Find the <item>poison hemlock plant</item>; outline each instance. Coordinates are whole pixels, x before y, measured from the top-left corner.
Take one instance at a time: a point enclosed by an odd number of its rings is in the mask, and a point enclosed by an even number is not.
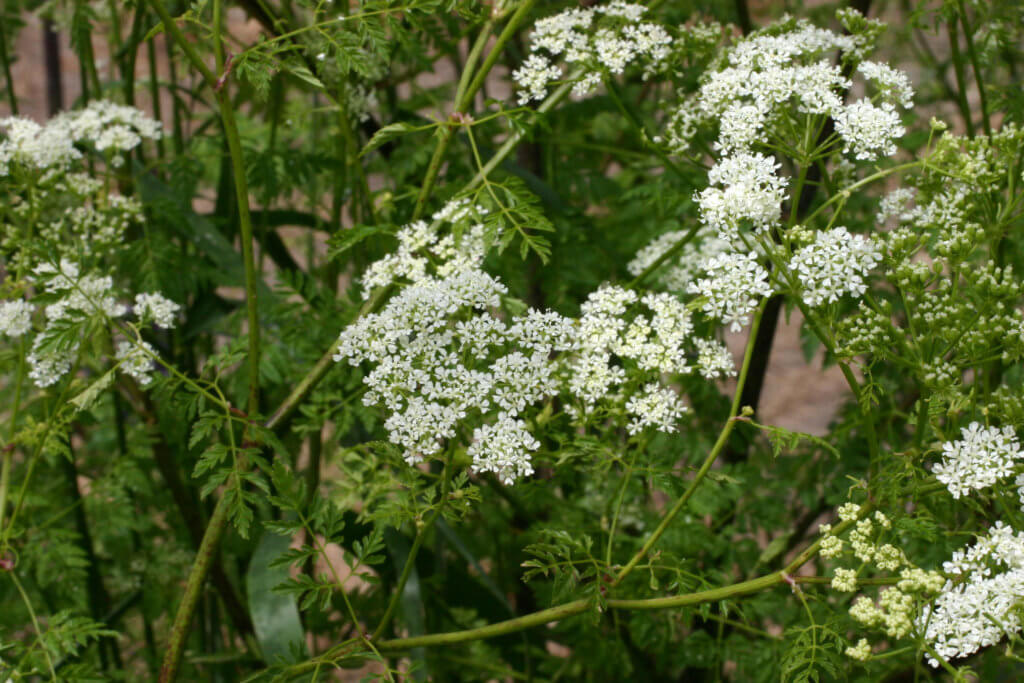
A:
[[[792,17],[751,16],[744,2],[701,14],[688,2],[564,4],[369,0],[347,3],[241,3],[254,23],[245,30],[219,1],[182,8],[151,0],[119,10],[78,3],[44,10],[71,39],[82,65],[82,101],[42,123],[20,115],[10,58],[19,23],[0,21],[0,72],[9,114],[0,126],[0,680],[341,680],[345,669],[385,680],[985,680],[1020,668],[1024,538],[1022,239],[1024,144],[1016,72],[1024,37],[1010,7],[947,3],[908,14],[904,36],[847,6]],[[760,399],[779,320],[800,326],[804,349],[844,380],[839,409],[816,429],[770,424]],[[110,70],[97,68],[93,38],[109,42]]]

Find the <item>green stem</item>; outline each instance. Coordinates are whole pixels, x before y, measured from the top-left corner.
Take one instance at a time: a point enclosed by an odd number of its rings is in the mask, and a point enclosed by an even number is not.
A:
[[[625,493],[628,483],[632,475],[638,455],[643,447],[638,447],[633,450],[632,457],[629,462],[625,471],[622,476],[622,481],[618,493],[614,512],[609,530],[605,556],[605,561],[607,565],[611,565],[611,560],[614,541],[622,506],[624,501]]]
[[[991,137],[992,133],[991,125],[989,120],[987,98],[980,66],[973,39],[971,27],[968,23],[965,5],[963,0],[957,0],[958,12],[963,29],[968,53],[979,94],[981,109],[981,120],[985,135]]]
[[[19,344],[19,359],[16,374],[15,393],[7,441],[3,446],[2,453],[2,465],[0,465],[0,531],[4,530],[4,521],[6,509],[6,502],[10,485],[10,480],[14,451],[13,439],[16,432],[17,420],[19,415],[24,376],[25,352],[25,342],[23,337]]]
[[[384,614],[370,639],[375,641],[381,635],[393,616],[415,564],[415,560],[419,550],[426,536],[440,515],[446,505],[452,472],[452,459],[450,455],[445,462],[439,499],[430,516],[418,531],[408,555],[400,577]]]
[[[591,601],[580,599],[523,616],[473,629],[382,641],[376,644],[380,652],[397,652],[419,647],[449,645],[495,637],[562,620],[583,613],[594,605]],[[640,610],[674,608],[724,600],[757,592],[785,583],[795,585],[797,578],[791,575],[818,554],[821,543],[820,539],[801,553],[781,571],[722,587],[676,596],[636,600],[610,599],[605,603],[609,609]],[[319,659],[305,662],[289,670],[289,674],[296,675],[322,667],[325,662],[334,662],[354,654],[353,642],[345,642],[336,646]],[[840,534],[857,522],[853,519],[836,524],[833,533]],[[872,509],[869,503],[861,506],[859,518],[863,518]]]
[[[203,538],[194,563],[188,578],[187,585],[172,626],[170,639],[158,679],[160,683],[167,683],[175,680],[180,666],[191,623],[206,576],[218,551],[219,544],[227,525],[228,496],[222,496],[216,506]]]
[[[739,374],[729,415],[717,440],[687,489],[663,518],[658,526],[633,557],[610,584],[611,589],[618,586],[632,571],[658,541],[678,514],[682,511],[727,444],[740,412],[740,400],[748,372],[764,307],[763,300],[753,317],[742,365]]]
[[[37,640],[42,642],[42,631],[34,609],[24,588],[18,578],[16,572],[12,571],[9,574],[27,609],[32,623],[37,636]],[[51,677],[52,682],[58,680],[55,668],[48,648],[44,644],[41,648],[45,657]]]
[[[10,59],[7,51],[5,30],[0,26],[0,67],[2,67],[5,79],[8,102],[12,116],[17,116],[19,112],[17,99],[14,88],[14,82],[10,66]]]
[[[970,108],[967,98],[966,87],[966,80],[963,61],[959,46],[958,25],[955,17],[947,22],[947,29],[949,37],[955,77],[956,76],[958,105],[967,130],[968,137],[972,138],[976,136]]]
[[[499,57],[505,45],[515,33],[522,21],[535,4],[536,0],[526,0],[518,8],[499,35],[494,46],[485,59],[475,77],[464,87],[466,77],[472,70],[491,32],[493,21],[488,21],[484,26],[468,57],[463,74],[457,89],[455,101],[455,113],[463,113],[467,109]],[[454,134],[454,127],[443,124],[432,156],[412,213],[412,220],[417,220],[424,214],[428,200],[436,181],[446,151]]]
[[[253,229],[249,206],[249,195],[239,134],[229,93],[224,83],[220,83],[177,26],[160,0],[150,0],[150,4],[160,17],[165,29],[216,93],[232,164],[244,264],[248,331],[248,413],[253,416],[259,412],[259,384],[260,332],[256,293],[256,277],[253,249]],[[159,680],[163,683],[175,680],[182,659],[185,643],[200,594],[227,526],[230,496],[222,495],[218,501],[205,531],[172,627],[171,637],[162,667]],[[215,57],[218,71],[223,73],[226,68],[222,40],[222,9],[220,0],[214,0],[213,8]],[[241,461],[236,464],[240,471],[247,465]]]

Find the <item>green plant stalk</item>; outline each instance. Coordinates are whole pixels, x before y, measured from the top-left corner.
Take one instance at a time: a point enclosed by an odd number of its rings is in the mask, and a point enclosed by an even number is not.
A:
[[[248,330],[248,412],[252,415],[259,413],[259,380],[260,332],[256,292],[256,277],[253,249],[253,229],[249,206],[249,196],[239,135],[232,105],[228,92],[209,69],[175,23],[160,0],[150,0],[150,4],[160,17],[166,30],[216,93],[233,169],[233,177],[236,195],[244,265]],[[229,496],[220,496],[205,531],[172,627],[171,637],[158,680],[165,683],[176,679],[196,605],[227,525]],[[215,54],[218,71],[224,73],[225,66],[222,39],[222,16],[220,0],[215,0],[213,5]],[[239,462],[237,466],[243,470],[246,466],[246,462]]]
[[[674,608],[724,600],[754,593],[786,583],[793,585],[798,579],[791,575],[809,561],[818,553],[821,543],[820,539],[802,552],[782,570],[749,580],[722,587],[682,595],[643,599],[611,599],[606,602],[609,609],[644,610]],[[386,653],[427,646],[455,644],[499,636],[558,621],[582,613],[592,606],[591,602],[581,599],[513,619],[473,629],[378,642],[378,649]],[[856,519],[836,524],[833,533],[838,535],[855,524]],[[862,504],[860,514],[861,518],[871,510],[871,504]],[[340,646],[331,652],[340,650]]]
[[[983,129],[986,136],[993,135],[989,119],[987,98],[980,66],[974,42],[970,25],[968,24],[966,8],[963,0],[957,0],[958,14],[964,30],[964,35],[969,59],[971,64],[979,94],[981,109],[981,120]]]
[[[42,641],[42,631],[34,609],[24,588],[19,580],[15,571],[10,571],[9,575],[21,597],[27,609],[37,637],[37,640]],[[41,648],[45,656],[52,681],[58,681],[56,671],[48,648],[44,646]]]
[[[187,582],[185,591],[174,620],[169,641],[158,679],[160,683],[167,683],[175,680],[180,666],[192,619],[208,572],[219,549],[219,544],[227,525],[227,496],[222,496],[215,508],[203,538]]]
[[[335,364],[336,344],[332,344],[314,366],[295,386],[292,391],[274,412],[265,424],[266,429],[278,430],[285,424],[298,407]],[[388,288],[382,288],[375,291],[364,304],[353,319],[358,319],[372,311],[387,294]]]
[[[14,451],[13,437],[16,431],[17,421],[19,414],[24,378],[25,350],[25,342],[23,338],[19,344],[19,359],[16,374],[15,393],[7,441],[3,446],[2,453],[2,465],[0,465],[0,533],[4,528],[4,522]]]
[[[947,23],[947,27],[957,87],[957,103],[965,123],[967,133],[969,138],[975,138],[975,131],[966,92],[966,80],[963,61],[959,46],[958,27],[955,17]]]
[[[484,60],[474,78],[464,87],[466,75],[471,72],[491,33],[493,21],[486,22],[468,57],[456,94],[455,103],[455,113],[463,113],[484,83],[490,71],[497,61],[504,47],[518,29],[520,24],[537,0],[526,0],[517,9],[497,38],[495,45]],[[420,219],[425,211],[427,202],[435,184],[446,151],[454,134],[454,128],[448,125],[442,125],[437,142],[413,210],[412,220]]]
[[[476,65],[494,26],[494,22],[492,18],[484,23],[476,40],[468,53],[466,61],[462,68],[462,73],[458,82],[454,99],[456,111],[460,112],[469,105],[465,100],[465,94]]]
[[[5,31],[0,27],[0,67],[2,67],[5,79],[7,93],[8,103],[11,110],[11,115],[16,116],[19,114],[17,99],[14,89],[14,83],[10,66],[10,59],[7,51]]]
[[[676,502],[642,546],[610,584],[610,589],[618,586],[633,570],[640,561],[644,558],[665,532],[678,514],[682,511],[727,444],[732,431],[740,414],[740,400],[748,372],[757,334],[766,300],[761,302],[753,318],[741,368],[738,377],[730,412],[725,424],[711,450],[685,492]]]
[[[611,565],[612,552],[622,506],[623,505],[626,488],[632,475],[639,452],[646,446],[646,440],[644,446],[635,448],[625,471],[622,476],[622,481],[616,499],[615,508],[609,530],[605,556],[605,560],[606,564]]]
[[[453,467],[452,463],[453,457],[449,456],[445,462],[439,499],[429,518],[418,530],[397,584],[384,614],[370,638],[373,642],[381,635],[393,616],[412,571],[419,550],[427,534],[432,528],[439,517],[447,501]]]

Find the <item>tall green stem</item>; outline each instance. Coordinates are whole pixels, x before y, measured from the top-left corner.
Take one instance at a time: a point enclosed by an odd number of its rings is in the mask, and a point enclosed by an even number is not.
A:
[[[256,290],[256,273],[253,249],[253,229],[250,211],[246,172],[234,110],[226,83],[217,78],[183,34],[160,0],[150,0],[150,4],[160,17],[166,31],[179,46],[216,94],[232,165],[244,266],[248,331],[248,413],[253,416],[259,412],[259,389],[260,331]],[[223,495],[218,501],[202,539],[197,556],[189,575],[187,586],[173,624],[170,642],[160,673],[161,683],[175,680],[178,671],[197,602],[227,526],[229,497]],[[222,9],[220,0],[213,0],[214,46],[217,71],[227,77],[222,38]],[[245,462],[238,462],[238,468],[245,468]]]
[[[988,111],[987,96],[985,89],[979,61],[973,39],[972,30],[968,22],[965,4],[963,0],[957,0],[958,14],[963,28],[968,53],[979,94],[981,110],[981,122],[986,136],[991,136],[992,132]]]
[[[957,102],[966,127],[967,134],[972,139],[975,135],[975,131],[970,108],[967,98],[966,83],[963,60],[960,49],[958,33],[959,33],[956,16],[946,22],[949,38],[955,76],[957,84]]]
[[[11,111],[11,115],[18,116],[18,103],[14,88],[14,83],[10,66],[10,57],[7,50],[5,31],[0,26],[0,65],[4,73],[8,102]]]
[[[223,503],[228,497],[222,497],[215,508],[203,538],[187,582],[185,591],[173,622],[170,639],[158,679],[160,683],[167,683],[176,679],[184,651],[184,647],[202,588],[226,528],[228,506]]]
[[[380,637],[392,617],[413,569],[418,552],[426,536],[440,515],[447,501],[452,471],[452,458],[450,455],[446,460],[442,477],[442,482],[439,499],[430,516],[418,531],[408,555],[400,577],[384,614],[370,639],[375,640]]]
[[[655,530],[611,583],[612,588],[619,585],[632,571],[658,541],[676,517],[684,508],[727,444],[740,412],[740,401],[753,353],[754,345],[764,308],[763,301],[755,313],[751,326],[742,365],[739,374],[729,415],[714,445],[687,489],[663,518]]]

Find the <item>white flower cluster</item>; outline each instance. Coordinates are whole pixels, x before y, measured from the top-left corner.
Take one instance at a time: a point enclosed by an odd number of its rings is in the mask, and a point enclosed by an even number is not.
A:
[[[166,298],[159,293],[141,293],[136,295],[134,311],[141,321],[152,321],[158,328],[169,329],[175,327],[175,318],[180,309],[180,305]]]
[[[643,392],[630,398],[626,404],[627,410],[636,417],[627,425],[628,433],[635,434],[651,426],[663,432],[675,432],[675,426],[688,409],[685,405],[681,404],[675,392],[656,383],[650,383],[644,387]]]
[[[777,175],[776,171],[780,165],[771,157],[758,153],[743,152],[721,159],[709,172],[708,178],[709,186],[695,196],[699,208],[702,222],[715,230],[720,238],[730,243],[738,241],[740,224],[747,222],[756,229],[764,231],[777,224],[781,215],[781,207],[788,179]]]
[[[620,74],[633,62],[643,62],[648,73],[669,55],[672,38],[662,26],[640,20],[647,9],[641,5],[615,0],[606,5],[589,8],[572,8],[536,22],[531,38],[531,53],[512,76],[519,89],[519,105],[546,97],[549,85],[563,76],[562,68],[552,60],[561,56],[566,64],[588,67],[585,75],[576,82],[572,91],[579,96],[590,91],[601,81],[600,71]]]
[[[112,277],[81,273],[80,265],[63,258],[58,264],[43,263],[34,268],[32,281],[36,289],[51,297],[55,295],[61,297],[44,307],[46,326],[34,339],[27,358],[30,378],[40,389],[53,385],[72,369],[81,347],[81,339],[67,339],[66,330],[78,327],[90,318],[101,316],[111,320],[123,317],[129,308],[117,300]],[[154,354],[154,349],[144,342],[120,341],[116,353],[121,369],[144,384],[150,383],[151,359],[138,344]],[[136,310],[142,322],[152,321],[159,327],[172,327],[179,306],[158,293],[139,294],[136,299]],[[35,307],[29,302],[18,300],[0,303],[0,331],[11,337],[23,335],[31,329],[31,315]]]
[[[790,269],[796,273],[803,286],[802,298],[808,306],[815,307],[827,302],[834,302],[846,294],[863,295],[867,288],[866,274],[881,261],[880,251],[872,241],[859,235],[851,235],[845,227],[837,227],[830,230],[816,234],[814,242],[798,250],[790,262]]]
[[[432,216],[431,222],[417,221],[405,226],[396,233],[399,244],[397,251],[373,263],[362,277],[362,295],[365,300],[374,289],[391,285],[399,281],[416,282],[425,278],[429,262],[441,261],[442,265],[437,270],[437,274],[442,277],[457,272],[475,268],[482,262],[489,246],[487,230],[479,220],[488,212],[480,206],[470,206],[467,199],[453,201]],[[454,234],[450,233],[442,238],[438,231],[442,223],[468,225],[456,246]]]
[[[882,156],[891,156],[897,152],[895,140],[903,136],[905,129],[901,124],[898,112],[890,105],[877,106],[866,100],[860,100],[845,107],[835,114],[835,129],[844,142],[844,153],[851,153],[859,160],[875,160]]]
[[[56,167],[64,167],[81,157],[81,152],[75,148],[74,141],[64,126],[52,125],[43,126],[29,119],[20,117],[11,117],[0,120],[0,130],[6,134],[0,145],[0,177],[9,175],[12,164],[38,171]]]
[[[1011,427],[985,427],[973,421],[968,427],[962,428],[962,439],[943,443],[942,462],[934,464],[933,471],[939,481],[944,483],[954,498],[958,498],[973,491],[987,488],[1013,473],[1014,462],[1023,456],[1016,434]]]
[[[537,450],[540,444],[527,429],[524,421],[502,413],[494,425],[484,425],[474,430],[473,441],[467,452],[474,460],[474,468],[478,471],[496,472],[505,484],[511,484],[518,478],[528,476],[534,472],[530,458],[523,455]]]
[[[75,147],[75,143],[90,143],[98,150],[110,153],[116,165],[123,161],[121,154],[138,146],[143,139],[158,139],[161,134],[161,124],[137,109],[107,101],[93,101],[84,109],[60,114],[42,125],[22,117],[11,117],[0,120],[0,130],[6,133],[4,141],[0,141],[0,177],[8,175],[12,163],[38,171],[54,168],[64,168],[82,157]]]
[[[972,654],[982,648],[996,644],[1006,635],[1018,633],[1022,627],[1019,606],[1024,590],[1024,535],[998,521],[989,530],[988,536],[981,538],[973,545],[954,553],[950,561],[944,563],[943,570],[949,576],[938,597],[921,611],[915,623],[936,653],[947,660]],[[933,668],[941,664],[935,657],[928,657]]]
[[[133,342],[129,341],[120,341],[117,346],[116,355],[120,370],[132,377],[141,385],[148,385],[152,380],[153,363],[151,356],[155,355],[155,351],[151,345],[144,341]]]
[[[729,326],[732,331],[738,331],[750,322],[750,314],[758,307],[759,297],[768,297],[774,292],[769,282],[769,273],[759,264],[755,254],[729,253],[707,259],[704,266],[706,276],[690,284],[689,291],[703,297],[703,312]]]
[[[16,338],[25,334],[31,328],[31,316],[35,307],[23,300],[14,300],[0,303],[0,333],[12,338]]]
[[[746,151],[772,136],[771,129],[785,112],[829,116],[836,120],[836,130],[848,151],[859,159],[876,159],[878,154],[894,153],[893,140],[904,134],[895,106],[911,107],[913,93],[906,75],[884,64],[865,62],[860,65],[860,73],[877,87],[880,104],[876,105],[867,99],[845,106],[839,94],[851,86],[851,82],[831,60],[835,49],[850,54],[859,53],[861,37],[854,35],[842,35],[812,26],[807,21],[790,21],[767,32],[756,33],[743,39],[730,49],[719,69],[707,72],[695,97],[683,104],[684,114],[673,116],[668,135],[671,146],[680,151],[686,148],[700,121],[718,121],[719,135],[714,147],[728,154]]]
[[[602,404],[624,410],[632,419],[626,427],[632,434],[649,427],[671,433],[687,409],[676,392],[651,379],[697,371],[711,379],[735,373],[730,353],[714,340],[694,339],[691,313],[682,301],[668,293],[640,295],[627,289],[607,285],[592,293],[582,305],[580,318],[572,319],[550,311],[529,310],[511,318],[496,312],[507,290],[503,284],[480,269],[489,241],[482,225],[472,224],[482,210],[462,202],[449,203],[430,223],[416,222],[398,231],[399,250],[370,266],[362,281],[365,297],[375,288],[393,284],[403,285],[380,312],[364,316],[340,333],[335,361],[374,364],[365,378],[364,404],[383,406],[389,413],[384,425],[392,442],[403,448],[403,456],[410,465],[440,454],[449,442],[465,435],[463,427],[479,421],[468,449],[477,472],[493,472],[506,483],[533,472],[532,454],[540,445],[528,432],[527,410],[541,402],[567,393],[566,412],[580,420]],[[442,235],[438,228],[445,222],[459,223],[465,228]]]

